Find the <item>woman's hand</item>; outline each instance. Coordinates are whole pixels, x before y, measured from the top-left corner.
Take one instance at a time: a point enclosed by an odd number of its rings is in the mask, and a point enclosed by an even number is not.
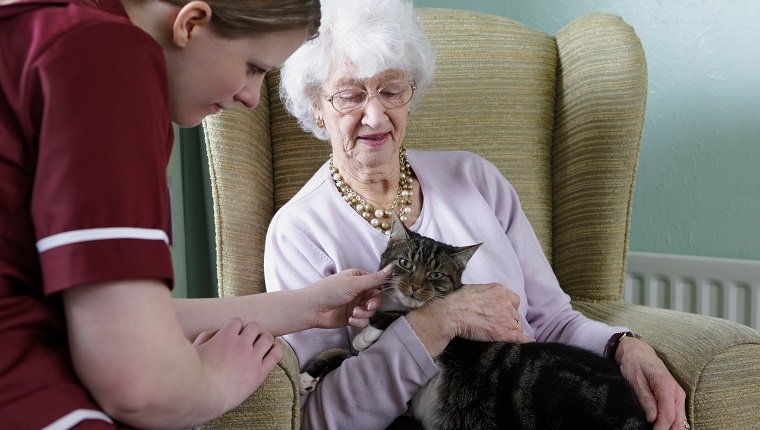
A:
[[[501,285],[496,283],[489,284],[466,285],[451,295],[446,299],[451,307],[450,320],[455,323],[454,330],[455,336],[477,341],[496,342],[525,343],[534,340],[525,335],[520,323],[520,315],[518,311],[520,303],[520,296]]]
[[[252,391],[260,386],[274,367],[281,359],[283,355],[283,347],[277,343],[272,335],[262,330],[260,326],[254,322],[245,323],[238,318],[233,318],[220,329],[203,332],[194,340],[193,344],[213,381],[227,390],[230,397],[225,403],[224,411],[229,410],[238,405],[251,395]]]
[[[531,337],[526,336],[520,324],[518,309],[520,302],[519,296],[499,284],[488,284],[468,285],[442,299],[433,301],[407,314],[406,318],[432,357],[439,355],[454,337],[460,337],[478,341],[502,341],[514,343],[522,343],[534,341]]]
[[[623,376],[632,385],[648,421],[654,423],[653,430],[682,430],[690,428],[686,419],[685,402],[685,393],[667,369],[652,347],[643,341],[632,337],[625,337],[621,340],[615,355],[615,359],[620,365]]]
[[[379,290],[386,283],[391,272],[390,266],[380,271],[369,273],[356,269],[347,270],[322,279],[303,291],[307,291],[311,296],[310,301],[315,309],[314,327],[323,328],[339,328],[349,324],[355,327],[362,328],[367,326],[370,318],[375,312],[380,302]]]

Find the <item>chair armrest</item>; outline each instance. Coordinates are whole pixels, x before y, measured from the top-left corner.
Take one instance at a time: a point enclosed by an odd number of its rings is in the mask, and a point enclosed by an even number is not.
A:
[[[693,429],[723,429],[756,428],[760,420],[760,358],[760,333],[752,328],[727,320],[699,315],[618,302],[593,302],[573,301],[573,307],[591,318],[613,325],[621,325],[629,327],[654,348],[686,392],[688,417]]]
[[[284,354],[282,360],[278,363],[258,390],[239,406],[217,419],[195,428],[201,430],[215,430],[219,429],[228,430],[234,429],[249,430],[296,430],[300,428],[300,406],[298,381],[299,377],[299,367],[297,358],[292,348],[284,341],[278,337],[277,341],[283,346]]]

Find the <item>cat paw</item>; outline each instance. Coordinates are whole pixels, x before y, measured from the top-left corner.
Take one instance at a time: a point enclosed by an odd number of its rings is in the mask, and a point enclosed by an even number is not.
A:
[[[319,381],[319,378],[312,377],[309,373],[305,372],[299,375],[299,390],[301,394],[306,394],[311,392],[315,390],[316,386]]]
[[[368,326],[360,332],[352,341],[352,345],[355,350],[360,352],[363,351],[373,344],[380,336],[384,331],[371,326]]]

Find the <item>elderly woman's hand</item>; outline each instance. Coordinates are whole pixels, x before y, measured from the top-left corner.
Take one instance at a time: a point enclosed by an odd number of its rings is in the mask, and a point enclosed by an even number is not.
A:
[[[690,428],[686,419],[685,402],[685,393],[667,369],[652,347],[643,341],[632,337],[626,337],[621,340],[615,355],[615,359],[620,365],[622,374],[633,387],[648,420],[654,423],[653,430],[682,430]]]
[[[450,319],[455,325],[455,336],[478,341],[522,343],[529,342],[533,340],[525,335],[520,323],[520,316],[518,310],[520,303],[520,296],[499,284],[492,283],[490,284],[466,285],[455,293],[451,295],[449,301],[451,305]]]
[[[534,340],[525,335],[520,325],[518,309],[520,302],[519,296],[499,284],[489,284],[467,285],[442,299],[433,301],[420,308],[411,311],[406,317],[415,332],[427,349],[431,356],[437,357],[455,336],[479,341],[502,341],[516,343],[530,342]]]

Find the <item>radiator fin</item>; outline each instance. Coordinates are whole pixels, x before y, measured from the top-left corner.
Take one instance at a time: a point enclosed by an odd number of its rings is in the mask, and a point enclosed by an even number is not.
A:
[[[666,254],[630,252],[628,258],[624,295],[625,302],[700,314],[732,320],[760,330],[760,261],[699,257]]]

